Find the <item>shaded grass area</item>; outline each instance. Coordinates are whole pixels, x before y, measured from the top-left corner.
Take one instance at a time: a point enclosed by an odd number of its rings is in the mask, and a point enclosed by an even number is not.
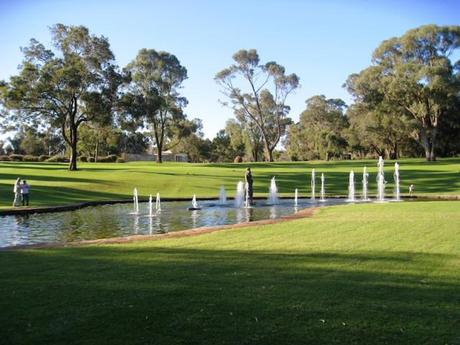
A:
[[[79,163],[80,171],[68,172],[66,164],[50,163],[0,162],[0,207],[10,207],[13,198],[12,187],[16,178],[20,177],[28,180],[32,187],[31,196],[32,205],[38,206],[51,205],[59,205],[87,201],[122,199],[131,198],[133,188],[138,187],[141,198],[147,198],[149,194],[160,192],[163,197],[191,197],[194,193],[199,197],[217,197],[219,186],[224,185],[230,196],[234,194],[236,183],[243,178],[246,165],[252,168],[255,182],[254,189],[256,196],[265,196],[268,191],[270,178],[276,176],[280,193],[284,195],[292,195],[297,187],[301,196],[310,195],[310,175],[312,167],[316,169],[319,183],[320,173],[326,173],[326,192],[330,195],[347,195],[348,174],[351,170],[355,171],[356,183],[360,190],[362,166],[367,166],[370,173],[369,182],[369,192],[375,195],[376,185],[376,162],[371,160],[359,161],[265,163],[239,164],[204,164],[170,163],[157,164],[152,162],[137,162],[121,164],[107,163]],[[401,160],[401,189],[403,194],[407,193],[409,184],[414,184],[416,194],[460,194],[460,158],[438,160],[437,162],[426,162],[420,159]],[[393,188],[393,162],[387,160],[386,167],[387,192],[391,195]]]
[[[458,344],[460,337],[460,202],[420,202],[415,203],[353,205],[325,208],[312,218],[260,227],[223,231],[195,237],[111,245],[0,252],[0,325],[0,338],[7,344],[384,344]]]

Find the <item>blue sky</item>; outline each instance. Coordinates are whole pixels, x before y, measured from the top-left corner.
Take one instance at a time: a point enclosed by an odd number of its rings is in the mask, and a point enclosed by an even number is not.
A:
[[[216,73],[232,63],[231,55],[239,49],[257,48],[262,62],[275,61],[286,67],[287,73],[295,73],[300,76],[301,88],[287,100],[292,109],[290,115],[295,121],[305,106],[305,100],[314,95],[323,94],[330,98],[342,98],[348,103],[352,100],[342,86],[349,74],[359,71],[369,65],[372,52],[383,40],[404,34],[408,30],[424,24],[460,25],[460,1],[302,1],[298,0],[232,1],[180,1],[176,0],[160,1],[78,0],[74,1],[56,0],[0,0],[0,79],[7,79],[16,72],[22,57],[18,47],[26,46],[30,38],[34,38],[49,46],[49,26],[59,22],[68,25],[85,25],[95,34],[108,37],[118,65],[122,67],[132,60],[140,48],[150,48],[167,51],[176,55],[188,71],[189,79],[184,83],[183,94],[190,100],[186,111],[189,117],[203,119],[205,136],[212,138],[218,130],[224,128],[226,120],[232,117],[232,110],[222,107],[218,100],[224,98],[213,78]]]

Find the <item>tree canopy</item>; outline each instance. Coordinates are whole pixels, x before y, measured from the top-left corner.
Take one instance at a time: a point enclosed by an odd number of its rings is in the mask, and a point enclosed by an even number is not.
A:
[[[35,39],[31,39],[29,47],[22,48],[24,59],[18,75],[11,77],[10,81],[1,87],[0,97],[5,107],[10,110],[7,120],[16,124],[25,123],[37,126],[49,126],[60,129],[61,134],[71,151],[69,170],[77,170],[78,127],[85,122],[109,123],[111,120],[112,108],[118,86],[121,80],[114,62],[114,57],[106,37],[91,35],[85,26],[66,26],[62,24],[57,24],[51,27],[51,36],[54,49],[48,49]]]
[[[355,98],[355,102],[365,104],[366,108],[381,112],[382,108],[390,109],[393,114],[412,120],[415,129],[412,133],[413,137],[423,146],[427,160],[435,160],[440,123],[452,112],[458,111],[459,98],[460,66],[460,61],[453,62],[450,58],[460,45],[460,26],[446,26],[426,25],[406,32],[403,36],[392,38],[383,42],[373,53],[372,65],[359,73],[351,76],[347,82],[348,89]]]
[[[179,94],[182,83],[187,77],[187,70],[180,63],[176,56],[167,52],[158,52],[152,49],[141,49],[135,59],[126,66],[124,70],[126,78],[121,103],[121,112],[124,117],[123,121],[131,121],[137,126],[147,127],[152,130],[157,150],[157,162],[162,162],[162,152],[169,134],[182,134],[175,129],[186,117],[183,110],[187,103],[187,99]]]
[[[327,99],[323,94],[309,98],[306,102],[306,108],[300,115],[299,123],[290,126],[288,138],[286,145],[291,157],[295,159],[324,159],[328,160],[332,157],[340,157],[346,152],[347,146],[347,142],[345,138],[345,131],[348,126],[347,119],[344,112],[346,106],[344,101],[340,99]]]
[[[216,74],[215,81],[222,86],[223,93],[230,99],[232,108],[237,118],[249,128],[255,129],[253,136],[260,135],[264,146],[266,161],[273,161],[273,151],[285,133],[286,127],[291,121],[287,116],[290,109],[286,104],[286,100],[289,94],[299,86],[299,79],[297,75],[293,74],[286,75],[284,67],[272,61],[261,65],[259,55],[255,49],[241,50],[233,55],[234,64]],[[246,85],[245,90],[241,89],[242,85]]]

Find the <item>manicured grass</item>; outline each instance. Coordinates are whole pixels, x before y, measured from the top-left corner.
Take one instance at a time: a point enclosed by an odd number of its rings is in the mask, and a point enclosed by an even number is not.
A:
[[[12,200],[12,187],[16,177],[26,178],[32,187],[31,196],[32,205],[39,206],[68,204],[85,201],[131,198],[133,188],[137,187],[142,198],[147,198],[149,194],[160,192],[163,197],[191,197],[194,193],[199,197],[217,197],[219,186],[224,185],[229,195],[233,195],[237,182],[243,178],[245,166],[251,166],[255,181],[254,192],[260,196],[266,195],[271,177],[276,176],[280,193],[286,195],[292,195],[296,187],[304,197],[310,193],[310,175],[312,167],[316,169],[319,183],[320,172],[324,172],[326,177],[326,193],[334,195],[347,195],[348,173],[353,169],[356,174],[356,183],[360,190],[362,167],[366,165],[370,171],[369,188],[371,194],[375,194],[376,186],[376,160],[363,161],[305,162],[279,163],[230,164],[201,164],[165,163],[161,165],[150,162],[140,162],[120,164],[112,163],[79,163],[80,171],[68,172],[66,164],[0,162],[0,207],[10,207]],[[403,194],[407,193],[409,184],[415,184],[416,194],[460,194],[460,159],[444,159],[430,163],[420,159],[401,160],[401,189]],[[387,192],[391,194],[393,187],[393,162],[387,160],[386,165]]]
[[[406,202],[404,203],[353,205],[325,208],[312,218],[253,228],[229,230],[194,237],[113,245],[0,252],[0,340],[5,344],[263,344],[460,344],[460,202]]]

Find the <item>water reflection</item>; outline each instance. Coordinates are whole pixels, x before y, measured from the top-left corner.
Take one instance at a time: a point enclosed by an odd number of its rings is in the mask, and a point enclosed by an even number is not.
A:
[[[198,210],[192,210],[191,212],[190,210],[190,214],[192,223],[192,228],[196,228],[197,226],[197,221],[199,216],[198,214]]]
[[[49,242],[59,242],[64,243],[73,241],[125,236],[133,234],[154,234],[182,230],[190,228],[231,224],[266,219],[272,219],[296,212],[300,209],[315,206],[307,200],[299,200],[298,208],[293,207],[293,200],[280,200],[278,205],[267,205],[263,202],[259,202],[254,208],[233,208],[233,201],[229,200],[225,206],[218,205],[213,201],[206,201],[200,202],[201,210],[188,211],[189,202],[163,202],[162,211],[157,213],[152,217],[148,217],[149,211],[147,204],[141,204],[139,216],[130,214],[132,210],[132,204],[106,205],[66,212],[57,213],[35,214],[23,216],[10,216],[0,217],[0,247]],[[342,202],[332,199],[323,204],[334,204]]]
[[[251,206],[251,208],[245,208],[245,221],[248,222],[249,222],[254,220],[254,210]]]
[[[134,234],[138,234],[139,232],[139,217],[138,215],[134,215],[133,227],[134,233]]]

